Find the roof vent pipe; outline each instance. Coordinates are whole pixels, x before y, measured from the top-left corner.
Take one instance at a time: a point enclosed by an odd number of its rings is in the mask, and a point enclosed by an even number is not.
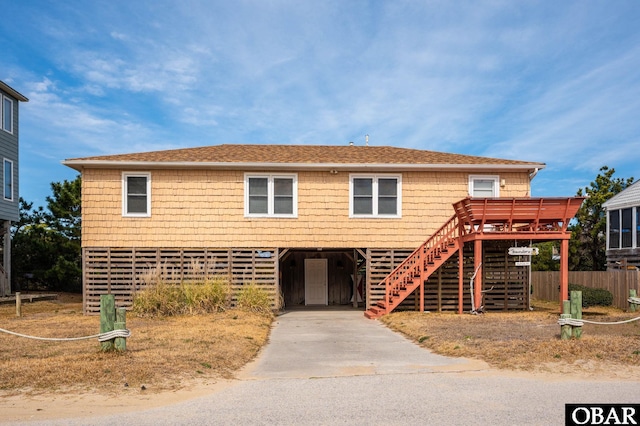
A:
[[[349,144],[349,146],[354,146],[354,142],[352,141],[350,141]]]
[[[369,146],[369,136],[367,133],[365,136],[365,145],[368,146]]]

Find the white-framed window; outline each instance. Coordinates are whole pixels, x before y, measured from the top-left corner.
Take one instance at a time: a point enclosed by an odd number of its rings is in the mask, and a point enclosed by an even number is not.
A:
[[[640,244],[640,207],[628,207],[626,208],[609,210],[607,224],[607,249],[613,249],[639,248]]]
[[[293,218],[297,217],[297,174],[252,174],[246,173],[244,179],[245,191],[245,217],[282,217]]]
[[[14,188],[13,179],[13,161],[5,158],[3,161],[3,196],[5,200],[9,201],[13,201],[13,186]]]
[[[0,113],[1,111],[1,126],[3,130],[9,133],[13,133],[13,100],[5,96],[0,96],[1,104]]]
[[[350,191],[349,216],[353,218],[358,218],[362,217],[367,218],[375,217],[380,218],[400,218],[402,215],[402,179],[401,175],[396,175],[378,174],[374,175],[368,174],[350,174]]]
[[[122,215],[126,217],[151,217],[151,174],[143,172],[123,172],[122,177]]]
[[[486,198],[499,197],[499,176],[491,175],[469,175],[469,194],[471,197]]]

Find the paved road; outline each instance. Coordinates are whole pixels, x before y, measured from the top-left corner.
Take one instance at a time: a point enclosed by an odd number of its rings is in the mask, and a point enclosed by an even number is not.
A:
[[[268,345],[258,359],[241,373],[237,384],[207,396],[160,408],[109,416],[51,421],[42,424],[77,425],[120,425],[125,424],[148,425],[320,425],[386,425],[419,424],[442,425],[564,425],[564,403],[600,402],[640,403],[640,382],[630,382],[557,380],[553,381],[516,376],[487,369],[481,364],[434,355],[386,328],[376,321],[366,320],[360,311],[319,310],[289,312],[279,317]]]

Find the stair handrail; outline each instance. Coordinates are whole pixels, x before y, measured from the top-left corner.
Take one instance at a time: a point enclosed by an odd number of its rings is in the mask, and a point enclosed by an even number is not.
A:
[[[457,215],[454,215],[444,224],[428,239],[415,250],[389,274],[384,278],[385,288],[385,305],[388,310],[390,306],[390,296],[393,290],[399,287],[399,282],[407,276],[409,272],[415,273],[416,265],[424,264],[425,260],[424,257],[428,256],[430,251],[435,247],[442,246],[442,244],[452,238],[457,237],[456,231],[459,231]],[[418,261],[416,263],[416,256]]]

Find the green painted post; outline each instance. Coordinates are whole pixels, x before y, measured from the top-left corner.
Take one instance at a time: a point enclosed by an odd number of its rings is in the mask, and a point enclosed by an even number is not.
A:
[[[567,340],[571,339],[573,333],[572,330],[572,326],[567,324],[561,326],[561,340]],[[560,316],[561,319],[571,319],[570,306],[570,301],[566,300],[563,303],[563,312]]]
[[[582,291],[571,291],[570,299],[571,307],[571,315],[573,319],[582,319]],[[582,334],[582,327],[577,326],[573,328],[573,336],[577,339],[581,338]]]
[[[116,321],[114,324],[114,330],[126,330],[126,308],[122,307],[121,308],[117,308],[116,313]],[[122,352],[126,351],[126,338],[122,337],[116,337],[114,342],[116,350]]]
[[[116,313],[115,308],[115,296],[110,294],[100,296],[100,334],[114,330],[114,326]],[[101,347],[102,351],[108,351],[114,349],[114,344],[113,339],[107,341],[101,342]]]
[[[636,312],[637,308],[637,304],[632,302],[630,302],[629,309],[630,312]],[[637,290],[635,289],[630,289],[629,292],[629,296],[634,298],[637,297]]]

